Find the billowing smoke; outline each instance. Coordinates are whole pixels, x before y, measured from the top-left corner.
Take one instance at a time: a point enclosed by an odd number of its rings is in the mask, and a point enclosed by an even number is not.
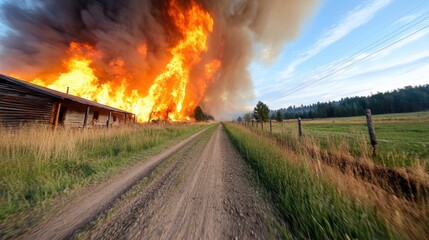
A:
[[[167,10],[173,0],[126,0],[122,1],[110,0],[45,0],[43,1],[7,1],[0,6],[0,19],[9,29],[0,40],[0,72],[7,74],[17,75],[29,80],[42,76],[52,76],[64,70],[61,63],[72,42],[85,43],[94,47],[99,54],[91,56],[101,81],[114,81],[124,75],[129,79],[130,91],[134,88],[146,91],[155,77],[162,72],[170,57],[170,49],[176,45],[181,36]],[[213,83],[209,85],[200,103],[204,110],[219,118],[241,109],[253,96],[252,84],[248,69],[249,64],[254,57],[264,59],[268,62],[275,58],[281,47],[285,42],[296,37],[303,20],[314,7],[316,0],[200,0],[194,0],[213,16],[214,22],[213,31],[208,38],[209,50],[201,55],[201,62],[192,69],[190,84],[202,74],[203,66],[216,58],[222,61],[221,67],[214,76]],[[175,3],[185,9],[190,5],[191,0],[176,0]]]

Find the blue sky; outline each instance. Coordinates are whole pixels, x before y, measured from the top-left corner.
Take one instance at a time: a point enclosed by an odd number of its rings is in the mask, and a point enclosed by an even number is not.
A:
[[[339,100],[344,97],[361,96],[366,96],[372,93],[389,91],[409,85],[429,84],[429,1],[383,0],[351,1],[326,0],[320,2],[318,7],[302,26],[300,36],[286,44],[276,60],[270,64],[255,60],[249,68],[253,81],[256,97],[249,107],[253,106],[260,100],[266,103],[272,110],[293,105],[309,104],[326,101]]]

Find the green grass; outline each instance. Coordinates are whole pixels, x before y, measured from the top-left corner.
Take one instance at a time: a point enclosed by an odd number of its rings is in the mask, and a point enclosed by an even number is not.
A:
[[[262,136],[243,127],[232,124],[226,124],[226,130],[234,143],[256,173],[259,180],[268,191],[282,213],[289,220],[291,233],[298,239],[396,239],[401,237],[393,227],[384,218],[379,215],[372,204],[365,205],[354,200],[343,194],[321,176],[316,176],[303,161],[300,163],[292,160],[272,141],[266,139]]]
[[[409,166],[418,161],[423,161],[429,170],[429,112],[419,112],[417,113],[374,115],[373,118],[374,126],[378,142],[378,155],[372,159],[376,162],[391,167],[398,167]],[[329,143],[336,142],[337,146],[341,142],[347,143],[352,154],[359,156],[367,152],[362,152],[362,146],[370,147],[368,132],[364,116],[358,117],[305,120],[302,121],[303,131],[306,136],[313,137],[323,149],[328,149]],[[282,133],[285,135],[296,135],[297,129],[297,120],[289,120],[282,123],[273,123],[273,133]],[[264,131],[269,131],[269,125],[265,124]]]
[[[18,131],[12,132],[5,129],[0,129],[0,185],[0,223],[10,216],[33,208],[55,197],[87,183],[105,178],[114,173],[115,170],[145,159],[149,156],[161,151],[167,146],[184,138],[206,127],[205,125],[190,124],[192,125],[173,126],[161,128],[157,127],[133,127],[113,129],[88,129],[84,131],[80,129],[62,129],[55,131],[45,126],[36,126],[24,127]]]

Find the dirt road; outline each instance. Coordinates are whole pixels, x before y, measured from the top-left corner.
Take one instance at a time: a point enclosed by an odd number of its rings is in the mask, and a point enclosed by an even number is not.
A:
[[[251,179],[249,170],[244,161],[234,148],[223,128],[220,124],[216,129],[210,129],[195,135],[171,149],[163,155],[153,159],[133,171],[135,176],[130,180],[125,181],[123,175],[111,181],[114,186],[104,184],[96,191],[83,197],[69,208],[47,221],[23,238],[54,239],[70,238],[109,239],[243,239],[255,238],[259,239],[280,238],[286,227],[279,218],[272,206],[263,195],[262,191]],[[158,172],[143,184],[135,180],[147,176],[154,171]],[[136,186],[124,195],[131,187],[123,187],[125,183]],[[121,188],[116,190],[111,188]]]

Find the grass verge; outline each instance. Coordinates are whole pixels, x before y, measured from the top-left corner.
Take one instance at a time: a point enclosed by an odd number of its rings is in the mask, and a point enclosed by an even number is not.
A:
[[[257,174],[259,180],[265,187],[282,213],[289,221],[292,234],[299,239],[394,239],[402,237],[391,223],[378,213],[376,207],[371,204],[365,204],[355,200],[337,189],[321,175],[314,174],[304,161],[295,161],[288,157],[273,141],[269,141],[243,127],[232,124],[226,124],[226,129],[233,142]]]

